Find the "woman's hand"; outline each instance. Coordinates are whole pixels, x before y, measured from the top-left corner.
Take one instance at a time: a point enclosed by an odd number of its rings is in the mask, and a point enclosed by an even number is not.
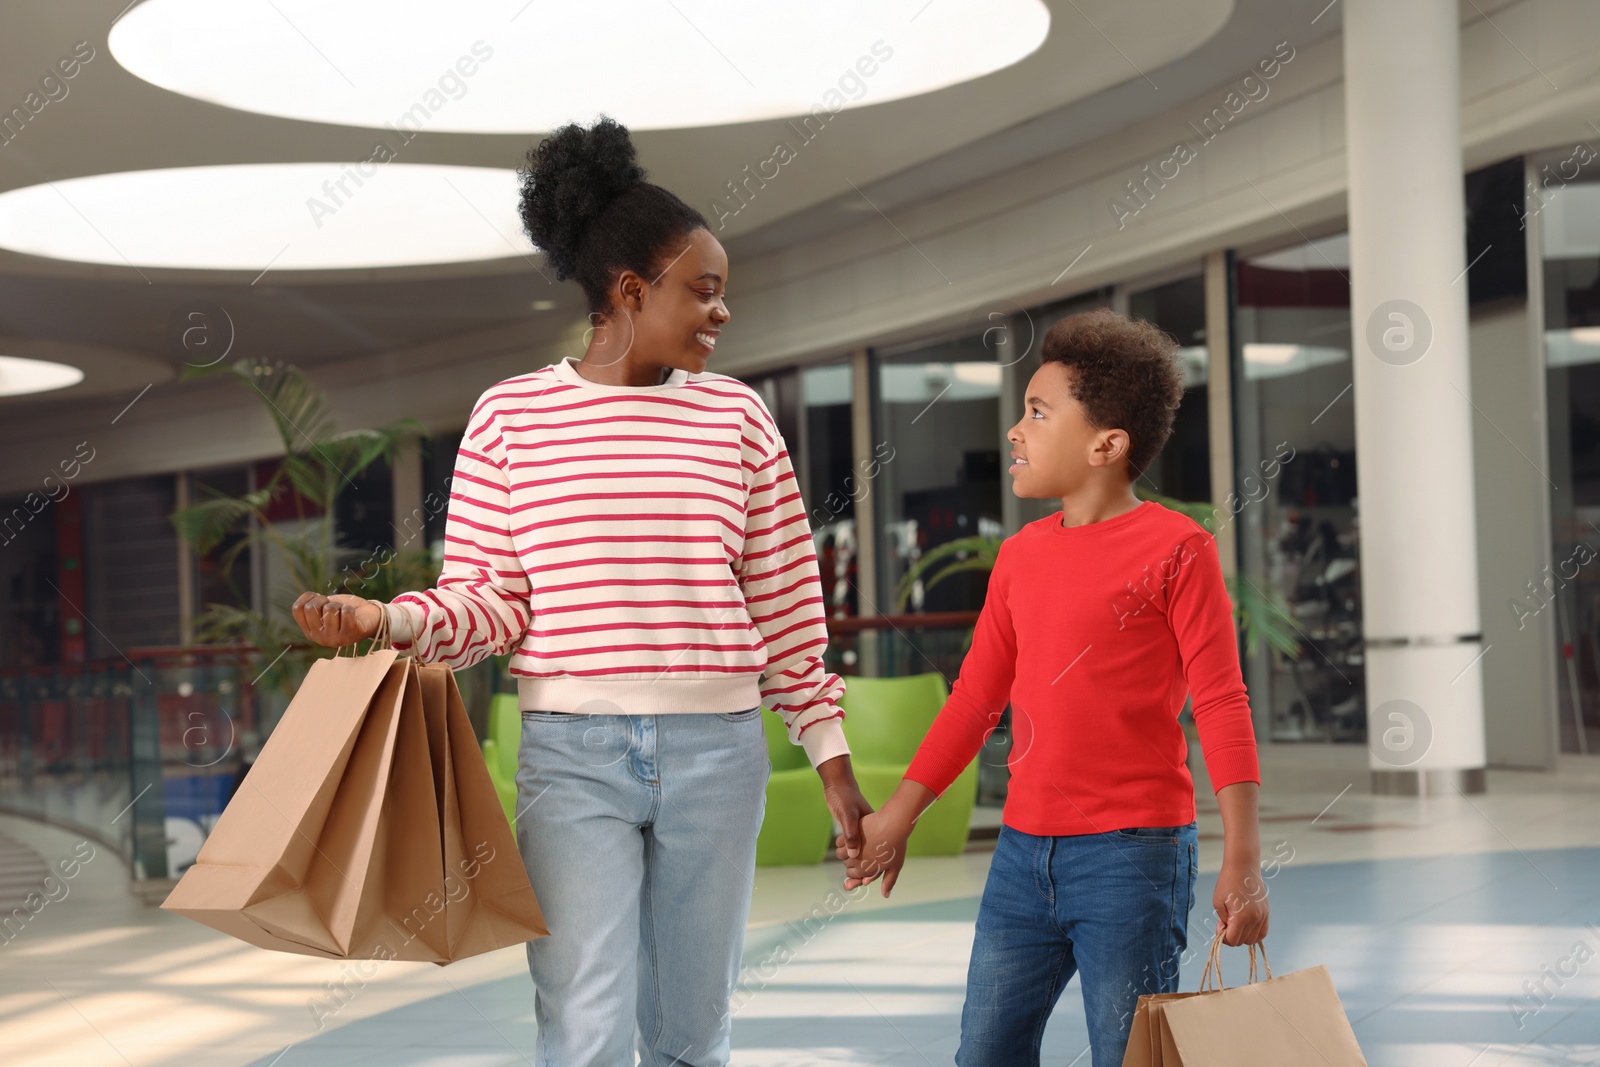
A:
[[[347,594],[324,596],[311,592],[300,594],[292,606],[293,616],[305,635],[316,644],[338,648],[376,635],[382,608],[378,603],[361,597]]]
[[[825,800],[834,819],[841,828],[843,846],[853,857],[861,845],[861,819],[874,810],[859,791],[848,754],[827,760],[816,768],[823,782]]]

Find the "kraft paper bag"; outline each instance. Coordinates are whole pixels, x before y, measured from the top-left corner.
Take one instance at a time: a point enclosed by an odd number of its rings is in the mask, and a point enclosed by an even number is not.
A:
[[[1214,974],[1217,987],[1222,986],[1218,939],[1214,940],[1199,992],[1140,996],[1123,1067],[1281,1067],[1286,1064],[1315,1064],[1330,1067],[1367,1067],[1326,968],[1320,966],[1273,978],[1268,964],[1264,981],[1256,981],[1255,946],[1251,946],[1251,972],[1248,984],[1231,988],[1205,988]]]
[[[1166,1004],[1178,1000],[1203,995],[1197,992],[1143,995],[1139,997],[1131,1026],[1123,1063],[1124,1067],[1162,1067],[1178,1061],[1165,1061],[1162,1040],[1161,1016]]]
[[[397,959],[445,963],[549,934],[448,666],[425,665],[386,647],[363,655],[317,660],[190,867],[161,906],[260,947],[330,958]]]

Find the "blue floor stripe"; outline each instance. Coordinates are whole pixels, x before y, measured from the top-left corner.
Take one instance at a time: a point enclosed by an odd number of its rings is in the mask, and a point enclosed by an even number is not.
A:
[[[1573,849],[1283,866],[1267,881],[1273,910],[1268,945],[1277,974],[1324,963],[1331,974],[1371,1067],[1492,1067],[1496,1064],[1600,1064],[1600,849]],[[453,993],[300,1042],[276,1067],[372,1061],[402,1067],[530,1063],[532,988],[526,977],[493,982],[464,990],[499,1030],[492,1029]],[[858,1015],[845,1018],[735,1018],[735,1064],[760,1052],[763,1063],[848,1062],[822,1050],[857,1049],[853,1063],[951,1064],[959,1023],[958,1011],[944,1014]],[[979,900],[970,898],[839,913],[839,924],[974,922]],[[1046,1063],[1067,1064],[1087,1043],[1076,981],[1065,992],[1046,1033]],[[1215,875],[1200,877],[1181,988],[1195,989],[1203,962]],[[778,942],[796,939],[796,927],[783,925],[752,931],[746,947],[745,964],[759,964]],[[759,997],[851,992],[843,965],[840,982],[770,985]],[[946,994],[959,1003],[960,985],[900,987],[865,978],[874,994]],[[418,1038],[405,1048],[392,1048],[396,1023],[420,1024]],[[1232,949],[1225,969],[1231,983],[1244,978],[1244,951]],[[1453,1046],[1450,1052],[1429,1051],[1428,1044]],[[438,1020],[431,1036],[423,1023]]]

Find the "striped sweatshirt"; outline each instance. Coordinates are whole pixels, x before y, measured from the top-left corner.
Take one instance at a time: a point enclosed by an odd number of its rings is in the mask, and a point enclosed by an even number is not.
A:
[[[522,710],[625,714],[741,711],[761,704],[779,714],[814,766],[848,751],[842,729],[842,679],[822,664],[827,642],[824,603],[812,535],[787,450],[768,410],[753,389],[726,375],[677,369],[660,386],[630,387],[589,383],[566,360],[492,386],[476,402],[455,461],[446,522],[443,567],[436,589],[399,595],[387,607],[393,644],[424,661],[461,669],[509,650]]]

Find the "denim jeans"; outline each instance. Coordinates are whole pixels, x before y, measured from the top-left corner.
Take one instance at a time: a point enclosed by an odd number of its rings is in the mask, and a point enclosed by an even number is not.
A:
[[[551,934],[526,944],[535,989],[536,1067],[633,1067],[636,1042],[643,1067],[722,1067],[730,1059],[730,994],[737,979],[753,884],[755,851],[770,768],[760,708],[741,712],[646,715],[523,712],[518,774],[517,844]]]
[[[1180,827],[1133,829],[1072,836],[1036,836],[1002,826],[978,912],[956,1062],[961,1067],[1033,1067],[1039,1063],[1041,1039],[1053,1007],[1075,972],[1080,975],[1094,1067],[1121,1067],[1138,996],[1177,990],[1179,957],[1187,944],[1187,926],[1196,876],[1197,824]]]

